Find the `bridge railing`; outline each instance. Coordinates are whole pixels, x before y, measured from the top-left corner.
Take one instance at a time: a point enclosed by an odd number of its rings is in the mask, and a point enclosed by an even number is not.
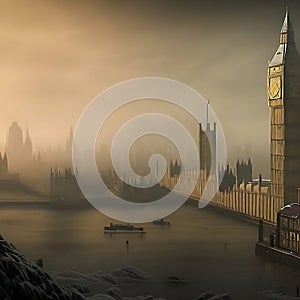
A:
[[[280,197],[271,196],[269,192],[261,191],[250,191],[246,189],[241,189],[234,186],[232,190],[223,192],[219,191],[217,192],[211,202],[211,205],[216,205],[221,207],[255,219],[262,219],[270,223],[276,224],[277,213],[283,205],[283,199]],[[203,176],[199,176],[195,188],[190,197],[194,199],[199,200],[207,184],[207,180],[204,180]],[[178,181],[178,175],[173,177],[165,177],[161,184],[172,190]],[[189,183],[189,178],[181,177],[182,185]]]

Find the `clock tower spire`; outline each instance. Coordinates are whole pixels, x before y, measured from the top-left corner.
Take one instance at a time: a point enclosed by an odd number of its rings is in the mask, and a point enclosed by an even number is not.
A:
[[[290,21],[288,7],[286,8],[286,12],[283,24],[281,30],[280,40],[280,44],[295,43],[294,32],[292,27],[292,23]]]
[[[287,8],[280,34],[280,44],[275,54],[269,63],[268,68],[267,82],[268,88],[268,102],[271,114],[271,179],[272,183],[271,188],[271,194],[275,203],[277,204],[279,208],[286,204],[297,202],[297,189],[300,185],[300,57],[296,48],[294,33],[288,10]]]

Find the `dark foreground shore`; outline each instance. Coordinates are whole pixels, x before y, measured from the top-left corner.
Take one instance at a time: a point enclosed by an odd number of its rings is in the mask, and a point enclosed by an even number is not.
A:
[[[133,294],[137,293],[135,289],[139,290],[142,285],[146,282],[151,282],[155,284],[151,275],[144,272],[133,267],[129,267],[116,270],[110,273],[98,272],[88,275],[83,273],[72,271],[63,272],[52,276],[36,264],[28,260],[16,249],[14,245],[8,242],[0,235],[0,299],[7,300],[50,300],[54,299],[61,300],[101,300],[165,300],[162,298],[150,295],[145,295],[123,296],[120,291],[126,287]],[[230,294],[221,294],[217,295],[210,292],[206,292],[201,294],[197,299],[231,299]],[[175,282],[175,284],[183,284],[180,282]]]

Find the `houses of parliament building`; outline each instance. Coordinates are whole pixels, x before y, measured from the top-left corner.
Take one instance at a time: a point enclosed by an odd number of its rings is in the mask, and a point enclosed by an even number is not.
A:
[[[218,191],[211,203],[233,211],[275,224],[277,220],[277,213],[285,206],[292,203],[300,203],[297,191],[300,186],[300,56],[296,47],[294,31],[287,9],[281,29],[278,48],[268,64],[267,73],[267,85],[268,97],[267,102],[270,109],[270,169],[271,180],[266,182],[262,180],[252,180],[252,162],[239,166],[241,173],[246,168],[247,173],[242,182],[238,179],[232,188]],[[175,184],[180,171],[180,166],[175,162],[168,177],[167,175],[160,184],[171,189]],[[207,170],[205,163],[209,155],[205,155],[206,151],[206,140],[200,127],[199,145],[201,169]],[[204,176],[200,177],[191,197],[199,200],[206,184],[205,171]],[[208,131],[204,134],[212,134],[215,142],[216,131],[215,127],[211,129],[208,123]],[[51,173],[51,185],[54,189],[57,182]],[[212,162],[208,169],[217,167]],[[215,156],[216,152],[211,154]]]
[[[278,48],[268,64],[267,73],[267,85],[268,97],[267,102],[270,109],[270,169],[271,181],[257,180],[246,181],[248,180],[232,182],[231,188],[220,189],[210,203],[257,219],[262,219],[268,222],[276,224],[278,212],[284,207],[292,203],[300,203],[300,86],[300,56],[296,47],[294,30],[290,18],[288,10],[286,10],[283,23],[281,28]],[[206,185],[206,179],[200,178],[194,191],[191,197],[199,200]],[[170,178],[164,181],[167,187],[174,186],[175,179]],[[297,214],[300,218],[300,206]]]
[[[267,73],[268,106],[270,107],[270,165],[271,185],[268,193],[272,199],[273,207],[279,208],[292,203],[298,203],[299,199],[297,191],[300,186],[300,56],[296,47],[294,30],[290,19],[288,10],[287,9],[281,29],[278,49],[268,64]]]

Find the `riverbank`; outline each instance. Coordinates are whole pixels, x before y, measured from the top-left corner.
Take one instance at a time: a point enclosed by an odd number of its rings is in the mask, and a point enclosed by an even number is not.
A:
[[[295,269],[300,270],[300,256],[290,251],[274,247],[272,247],[266,243],[262,242],[257,242],[255,247],[255,251],[256,255],[260,255],[267,258],[272,260],[278,263],[289,265],[291,267]]]

